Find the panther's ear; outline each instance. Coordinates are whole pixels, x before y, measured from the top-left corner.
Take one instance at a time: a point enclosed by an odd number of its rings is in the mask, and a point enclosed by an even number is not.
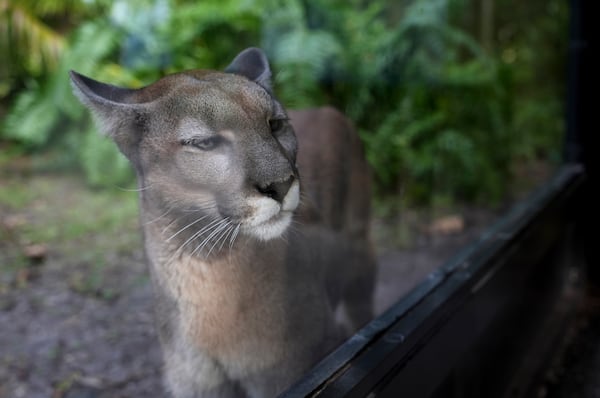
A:
[[[260,85],[269,92],[272,92],[271,79],[271,72],[267,57],[261,49],[252,47],[246,49],[239,53],[225,70],[226,72],[244,76]]]
[[[139,90],[124,88],[100,82],[73,71],[69,71],[70,77],[74,93],[84,105],[91,110],[101,132],[113,138],[125,155],[131,153],[132,145],[139,141],[140,125],[146,119],[147,111],[147,104],[137,104],[135,94]]]

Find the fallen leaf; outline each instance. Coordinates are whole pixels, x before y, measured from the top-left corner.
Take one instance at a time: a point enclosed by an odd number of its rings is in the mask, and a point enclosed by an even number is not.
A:
[[[48,252],[47,246],[43,244],[32,244],[24,247],[24,255],[32,261],[36,262],[40,262],[44,260],[47,256]]]
[[[431,223],[428,229],[431,234],[436,234],[447,235],[459,233],[463,231],[465,226],[464,219],[459,215],[451,215],[437,219]]]
[[[2,221],[2,225],[9,230],[13,230],[26,224],[26,219],[24,215],[20,214],[12,214],[14,215],[10,215],[6,216]]]

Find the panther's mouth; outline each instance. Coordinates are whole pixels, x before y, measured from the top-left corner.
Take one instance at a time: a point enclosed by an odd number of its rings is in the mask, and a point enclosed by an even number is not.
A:
[[[282,211],[270,219],[259,225],[246,227],[242,225],[242,231],[247,233],[262,241],[266,241],[277,238],[283,235],[291,223],[293,216],[293,212],[287,211]]]
[[[241,224],[241,231],[258,239],[263,241],[267,241],[282,236],[292,222],[293,215],[299,203],[299,184],[294,182],[281,203],[269,198],[263,197],[251,198],[248,202],[252,210],[251,215]]]

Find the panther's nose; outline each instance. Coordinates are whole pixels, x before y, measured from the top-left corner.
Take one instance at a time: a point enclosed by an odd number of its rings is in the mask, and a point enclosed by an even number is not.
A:
[[[286,178],[279,181],[269,183],[265,184],[260,184],[256,185],[257,190],[262,194],[277,201],[277,202],[282,203],[284,198],[288,192],[295,178],[292,174]]]

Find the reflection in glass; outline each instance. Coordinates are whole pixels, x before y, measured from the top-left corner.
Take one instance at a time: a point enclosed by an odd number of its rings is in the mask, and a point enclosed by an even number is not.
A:
[[[124,87],[141,87],[170,73],[199,68],[223,69],[242,48],[262,46],[271,61],[275,94],[289,110],[330,104],[351,118],[359,134],[373,174],[372,237],[378,252],[379,267],[374,299],[375,314],[381,313],[425,278],[457,249],[478,235],[497,215],[546,179],[560,161],[563,130],[564,62],[568,9],[564,1],[446,0],[375,1],[275,0],[223,1],[147,0],[138,2],[108,1],[40,2],[6,0],[0,20],[0,48],[4,61],[0,67],[0,150],[0,262],[7,264],[0,278],[2,335],[0,353],[7,361],[0,371],[0,382],[12,396],[58,395],[88,389],[132,396],[160,395],[160,358],[150,307],[151,294],[145,274],[136,222],[136,195],[131,167],[110,141],[98,134],[90,118],[70,92],[68,69]]]

